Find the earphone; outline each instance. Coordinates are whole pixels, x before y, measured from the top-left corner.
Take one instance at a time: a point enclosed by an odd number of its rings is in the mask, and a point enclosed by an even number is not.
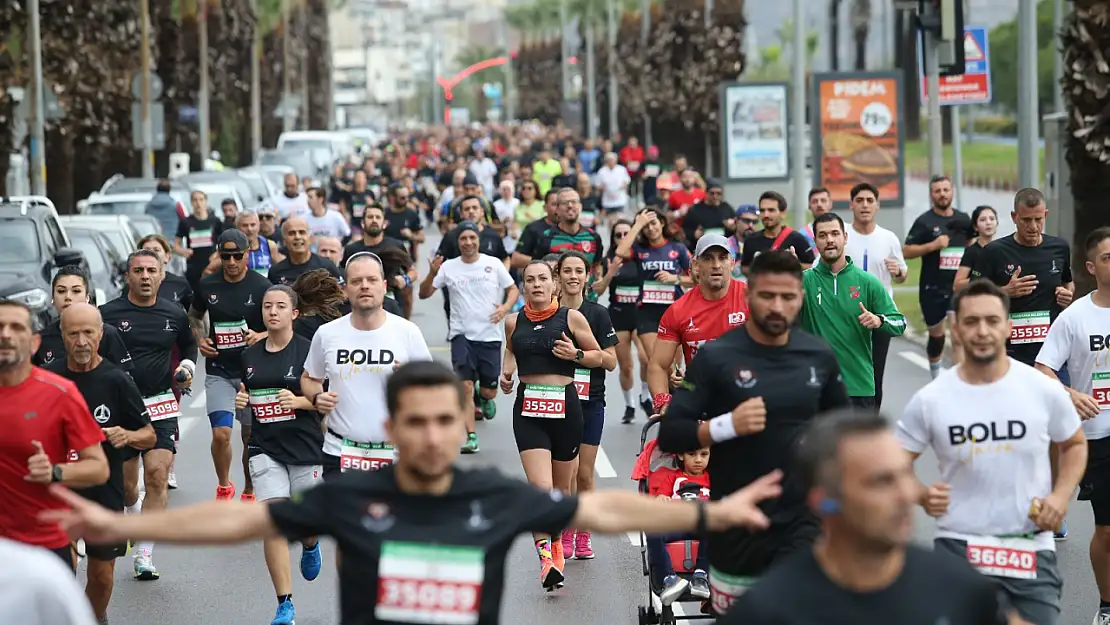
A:
[[[832,498],[823,498],[819,505],[819,512],[824,516],[828,516],[840,513],[839,504],[837,500]]]

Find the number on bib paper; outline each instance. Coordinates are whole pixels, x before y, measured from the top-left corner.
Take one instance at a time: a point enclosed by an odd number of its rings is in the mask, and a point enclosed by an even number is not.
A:
[[[525,385],[521,415],[526,417],[558,419],[566,418],[565,389],[560,386],[542,385]]]
[[[1102,410],[1110,409],[1110,373],[1093,372],[1092,375],[1092,396]]]
[[[645,281],[643,284],[643,295],[642,302],[645,304],[671,304],[674,302],[675,290],[675,286],[655,281]]]
[[[260,424],[265,424],[293,420],[296,416],[294,411],[283,408],[278,398],[279,389],[256,389],[249,392],[250,397],[249,402],[252,414]]]
[[[342,472],[351,471],[375,471],[392,464],[394,459],[394,451],[393,446],[387,443],[365,443],[344,439],[341,446],[340,466]]]
[[[589,369],[581,368],[576,368],[574,375],[574,385],[578,396],[580,400],[589,400],[591,373]]]
[[[233,322],[215,322],[213,325],[215,336],[215,342],[217,350],[233,349],[246,347],[246,337],[247,327],[245,322],[241,321]]]
[[[940,255],[939,268],[942,270],[952,270],[954,271],[958,269],[964,252],[964,248],[958,247],[949,247],[941,250]]]
[[[484,554],[481,549],[468,547],[435,546],[387,541],[383,544],[378,573],[379,585],[375,616],[378,620],[411,623],[446,623],[464,625],[477,624],[484,577]]]
[[[985,575],[1022,579],[1035,579],[1037,575],[1036,571],[1037,555],[1034,546],[1027,549],[1015,549],[999,546],[973,544],[969,542],[967,546],[967,554],[968,562],[975,568]]]
[[[589,228],[593,226],[596,220],[596,215],[591,211],[581,211],[579,218],[579,223],[581,226]]]
[[[172,418],[180,417],[179,403],[171,392],[167,391],[150,397],[143,398],[144,404],[147,409],[151,421],[157,421]]]
[[[1050,325],[1050,315],[1048,311],[1032,311],[1034,312],[1014,313],[1010,315],[1012,326],[1010,341],[1012,345],[1043,343],[1048,333]]]
[[[627,304],[633,304],[638,301],[640,293],[639,287],[633,286],[614,286],[614,297],[616,303]]]
[[[209,229],[205,230],[194,230],[189,233],[189,248],[194,249],[199,248],[212,247],[213,243],[212,231]]]
[[[353,216],[357,218],[361,218],[364,214],[366,205],[357,203],[352,205],[352,210]]]

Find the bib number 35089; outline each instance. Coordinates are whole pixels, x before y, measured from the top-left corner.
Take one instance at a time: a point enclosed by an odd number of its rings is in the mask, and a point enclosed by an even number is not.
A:
[[[484,554],[480,548],[433,545],[388,541],[383,544],[378,574],[378,597],[374,615],[380,620],[391,622],[470,625],[478,622],[484,575]]]
[[[564,387],[553,385],[527,385],[524,390],[524,394],[521,415],[525,417],[557,419],[563,419],[566,415],[566,393]]]
[[[1031,539],[1018,538],[1008,539],[992,538],[980,541],[968,540],[966,553],[968,562],[981,573],[986,575],[1019,579],[1035,579],[1037,575],[1037,555],[1035,542]]]

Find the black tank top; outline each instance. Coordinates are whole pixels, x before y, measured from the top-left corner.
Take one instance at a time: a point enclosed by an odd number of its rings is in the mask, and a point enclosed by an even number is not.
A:
[[[520,376],[536,374],[551,374],[573,377],[577,363],[558,358],[552,352],[555,342],[560,339],[564,333],[574,341],[568,322],[569,309],[561,306],[552,317],[540,322],[532,322],[521,312],[518,316],[516,326],[510,339]]]

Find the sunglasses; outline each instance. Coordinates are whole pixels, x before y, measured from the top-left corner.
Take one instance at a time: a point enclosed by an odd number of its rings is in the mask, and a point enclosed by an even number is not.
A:
[[[259,214],[259,219],[262,220],[270,220],[270,221],[274,220],[274,215],[266,214]]]
[[[245,252],[241,252],[221,251],[220,254],[220,258],[225,261],[233,259],[237,261],[241,261],[245,257]]]
[[[625,237],[625,236],[629,234],[628,232],[617,232],[619,233],[614,233],[614,238],[616,239],[620,239]]]
[[[747,225],[754,225],[758,223],[759,221],[758,219],[748,218],[743,218],[739,221]]]

